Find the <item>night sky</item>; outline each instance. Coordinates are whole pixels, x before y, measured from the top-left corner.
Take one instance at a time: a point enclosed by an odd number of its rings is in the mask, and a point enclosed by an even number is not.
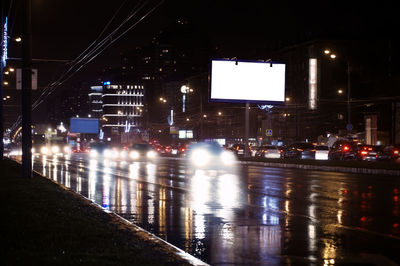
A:
[[[186,19],[208,38],[208,42],[221,51],[224,56],[245,59],[253,59],[259,55],[263,57],[263,51],[270,49],[273,42],[274,49],[316,39],[338,40],[353,39],[357,40],[396,39],[399,23],[393,1],[366,2],[350,1],[221,1],[214,0],[188,1],[171,1],[165,0],[156,10],[77,73],[74,81],[95,79],[96,73],[105,67],[118,67],[120,60],[120,53],[139,45],[149,44],[153,36],[165,27],[178,19]],[[161,1],[156,0],[138,1],[115,0],[111,1],[88,1],[72,0],[66,1],[32,0],[32,18],[33,58],[60,59],[72,60],[95,40],[118,9],[122,7],[106,32],[107,34],[122,21],[135,5],[146,4],[142,11],[138,13],[137,19]],[[39,85],[43,87],[56,78],[65,68],[65,64],[41,64],[36,66],[40,69]],[[10,17],[11,32],[14,37],[21,33],[21,1],[14,1]],[[16,43],[10,45],[9,57],[20,57],[21,45]]]

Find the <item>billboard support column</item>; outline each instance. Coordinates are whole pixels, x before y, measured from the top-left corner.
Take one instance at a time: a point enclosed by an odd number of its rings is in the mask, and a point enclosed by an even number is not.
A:
[[[245,109],[245,137],[244,150],[245,154],[244,155],[245,157],[249,157],[249,147],[248,143],[249,135],[249,104],[250,103],[246,102]]]

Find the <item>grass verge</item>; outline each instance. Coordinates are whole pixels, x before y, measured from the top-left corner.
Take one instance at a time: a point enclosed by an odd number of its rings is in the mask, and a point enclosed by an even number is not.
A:
[[[0,196],[3,203],[3,213],[0,222],[2,245],[0,253],[2,265],[191,265],[161,245],[150,240],[140,232],[121,222],[115,217],[95,207],[88,201],[70,191],[65,189],[46,178],[36,174],[30,179],[25,179],[21,177],[22,170],[20,164],[5,158],[0,164]]]

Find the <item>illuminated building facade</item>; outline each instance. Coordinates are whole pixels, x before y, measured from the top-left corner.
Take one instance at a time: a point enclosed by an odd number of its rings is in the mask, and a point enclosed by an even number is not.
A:
[[[144,85],[111,84],[110,82],[104,82],[104,86],[91,86],[91,92],[89,95],[92,107],[92,115],[101,119],[101,126],[105,138],[115,140],[121,140],[121,136],[132,133],[135,129],[139,129],[143,127],[144,93]]]

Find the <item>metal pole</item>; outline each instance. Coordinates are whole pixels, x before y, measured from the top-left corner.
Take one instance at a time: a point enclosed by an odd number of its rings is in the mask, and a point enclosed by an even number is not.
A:
[[[32,178],[32,156],[31,149],[32,145],[31,132],[31,88],[32,84],[31,79],[32,78],[31,65],[31,0],[24,0],[23,5],[23,17],[24,21],[23,28],[23,34],[22,53],[23,57],[22,66],[22,89],[21,93],[22,115],[22,172],[24,178]]]
[[[247,101],[245,109],[245,135],[244,150],[245,154],[244,155],[245,157],[249,157],[249,147],[248,143],[249,135],[249,104]]]
[[[203,111],[202,98],[202,94],[200,90],[200,139],[203,140]]]
[[[4,125],[3,106],[3,63],[1,59],[1,61],[0,77],[0,160],[3,160],[4,152],[4,140],[3,142],[4,136],[4,128],[3,123]],[[3,18],[2,21],[3,23]]]

